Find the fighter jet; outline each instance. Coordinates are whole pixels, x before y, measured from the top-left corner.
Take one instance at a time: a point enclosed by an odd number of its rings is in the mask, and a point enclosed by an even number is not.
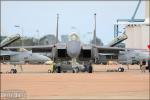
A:
[[[140,60],[141,62],[144,58],[146,60],[150,58],[149,53],[149,51],[148,50],[140,49],[130,49],[132,48],[129,49],[124,51],[120,51],[118,57],[118,62],[122,64],[133,64],[131,65],[136,64],[140,64]],[[124,41],[123,39],[125,39],[124,32],[124,34],[119,36],[121,38],[116,37],[118,38],[116,38],[106,46],[112,47],[116,46],[119,42],[117,42],[121,40],[123,41],[120,42]],[[99,58],[100,62],[106,62],[106,57],[103,57],[102,56],[102,55],[101,56],[100,60]],[[104,59],[102,60],[101,60],[102,58],[103,58]],[[105,56],[107,55],[103,55],[104,56]],[[109,53],[108,55],[110,55]]]
[[[47,57],[39,54],[37,53],[33,53],[30,51],[28,51],[24,49],[25,50],[18,51],[20,52],[13,51],[7,50],[9,51],[5,50],[6,51],[2,50],[0,52],[1,52],[0,57],[0,62],[3,63],[7,63],[13,65],[20,65],[21,70],[23,71],[21,64],[22,66],[22,64],[31,63],[41,63],[41,64],[45,63],[45,62],[50,60],[51,59]],[[17,69],[15,68],[11,68],[11,72],[13,73],[17,73]]]
[[[58,26],[59,14],[57,14],[57,21],[56,36],[56,40],[55,44],[51,45],[32,46],[23,46],[23,48],[28,48],[32,49],[32,52],[52,52],[54,62],[56,63],[55,70],[57,73],[61,73],[63,69],[63,66],[60,64],[64,61],[71,61],[71,67],[72,71],[77,73],[78,72],[82,69],[78,66],[80,66],[80,63],[84,63],[84,71],[87,71],[88,73],[92,73],[93,71],[92,65],[91,64],[98,58],[98,54],[101,53],[105,54],[106,53],[112,53],[116,55],[120,54],[119,53],[119,51],[123,51],[126,49],[124,48],[112,47],[108,47],[100,46],[96,45],[96,14],[94,14],[94,19],[95,25],[93,38],[94,42],[93,44],[85,44],[81,42],[76,32],[71,33],[71,38],[69,42],[65,43],[59,43],[58,40]],[[5,47],[10,49],[17,48],[21,48],[19,47]]]
[[[3,50],[1,50],[1,53],[0,58],[1,62],[7,62],[11,64],[17,64],[32,63],[44,63],[49,60],[51,59],[47,57],[37,53],[32,53],[32,51],[29,51],[25,49],[20,48],[22,49],[18,52],[18,51]]]
[[[1,42],[0,58],[0,62],[3,63],[8,63],[14,65],[21,65],[27,63],[45,63],[45,62],[50,60],[51,59],[38,53],[32,53],[32,51],[29,51],[25,49],[20,47],[19,49],[21,50],[17,51],[13,51],[5,49],[5,46],[10,44],[15,41],[19,38],[20,38],[20,36],[18,33],[17,35],[13,35],[11,38],[11,36],[5,39]],[[12,68],[11,71],[13,71],[14,74],[15,72],[16,74],[17,70]]]
[[[144,60],[142,59],[148,60],[150,58],[149,53],[149,51],[145,50],[127,50],[129,51],[124,51],[119,53],[118,60],[119,63],[126,64],[140,64],[140,61]]]

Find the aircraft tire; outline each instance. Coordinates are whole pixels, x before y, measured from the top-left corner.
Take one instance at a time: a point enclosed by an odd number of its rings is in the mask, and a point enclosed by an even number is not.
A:
[[[121,72],[124,72],[124,68],[121,68]]]
[[[72,69],[72,73],[75,73],[74,69],[73,71]]]
[[[88,69],[87,65],[84,65],[84,69],[83,72],[86,72]]]
[[[56,72],[59,73],[61,73],[61,67],[59,66],[56,67]]]
[[[17,73],[17,69],[14,69],[14,73]]]
[[[92,73],[93,72],[93,68],[94,67],[90,66],[88,68],[88,73]]]
[[[48,73],[52,73],[53,72],[49,69],[48,68]]]
[[[76,67],[73,69],[73,73],[79,73],[79,69],[80,68]]]
[[[17,69],[11,69],[11,71],[10,72],[14,74],[17,73]]]
[[[123,72],[124,71],[124,67],[123,70],[120,66],[118,69],[118,72]]]

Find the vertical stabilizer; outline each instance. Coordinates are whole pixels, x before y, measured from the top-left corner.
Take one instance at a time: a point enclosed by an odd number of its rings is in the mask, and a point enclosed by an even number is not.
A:
[[[93,40],[93,44],[97,45],[96,44],[96,12],[94,15],[94,29]]]
[[[57,20],[56,33],[56,43],[58,43],[58,24],[59,18],[59,14],[57,14]]]
[[[120,43],[127,39],[128,37],[125,33],[124,31],[122,34],[114,38],[111,42],[106,45],[106,46],[111,47],[115,46]]]
[[[20,35],[18,34],[14,34],[16,35],[12,35],[6,38],[2,41],[1,40],[0,47],[2,48],[9,45],[10,44],[14,42],[19,39],[20,39]]]

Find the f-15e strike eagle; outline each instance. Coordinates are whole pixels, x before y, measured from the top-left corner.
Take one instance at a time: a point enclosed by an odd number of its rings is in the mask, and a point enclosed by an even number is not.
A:
[[[78,72],[81,70],[79,69],[89,72],[87,73],[92,73],[93,71],[93,69],[91,63],[95,61],[99,56],[99,52],[101,54],[108,54],[108,53],[112,55],[118,55],[119,53],[119,51],[124,51],[125,49],[126,48],[110,47],[104,46],[100,46],[96,45],[96,14],[94,14],[94,19],[95,25],[93,38],[94,42],[93,44],[85,44],[81,42],[76,32],[71,33],[71,40],[66,43],[59,43],[58,40],[58,28],[59,14],[57,14],[57,21],[56,36],[56,40],[55,44],[50,45],[46,45],[30,46],[23,46],[23,48],[28,48],[32,49],[32,52],[50,52],[52,53],[52,57],[54,61],[56,64],[55,68],[56,72],[60,73],[62,71],[63,67],[61,64],[63,61],[70,61],[71,59],[71,67],[73,72]],[[84,63],[84,67],[82,68],[78,67],[81,65],[78,63]],[[19,47],[4,47],[7,48],[12,49],[17,48],[21,48]]]

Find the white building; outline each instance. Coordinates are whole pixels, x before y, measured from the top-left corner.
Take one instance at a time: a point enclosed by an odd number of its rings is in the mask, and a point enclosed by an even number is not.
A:
[[[149,1],[144,1],[146,2],[145,6],[146,4],[145,11],[145,22],[133,23],[129,23],[125,28],[126,33],[128,37],[129,38],[125,41],[126,47],[127,48],[131,48],[144,49],[148,49],[147,45],[150,44],[150,34],[149,27],[150,29],[149,16]]]
[[[139,24],[131,24],[127,25],[125,31],[126,29],[126,33],[128,37],[128,38],[125,42],[127,48],[131,48],[144,49],[148,49],[147,45],[149,44],[150,40],[149,26],[150,25],[145,23],[141,23]]]

